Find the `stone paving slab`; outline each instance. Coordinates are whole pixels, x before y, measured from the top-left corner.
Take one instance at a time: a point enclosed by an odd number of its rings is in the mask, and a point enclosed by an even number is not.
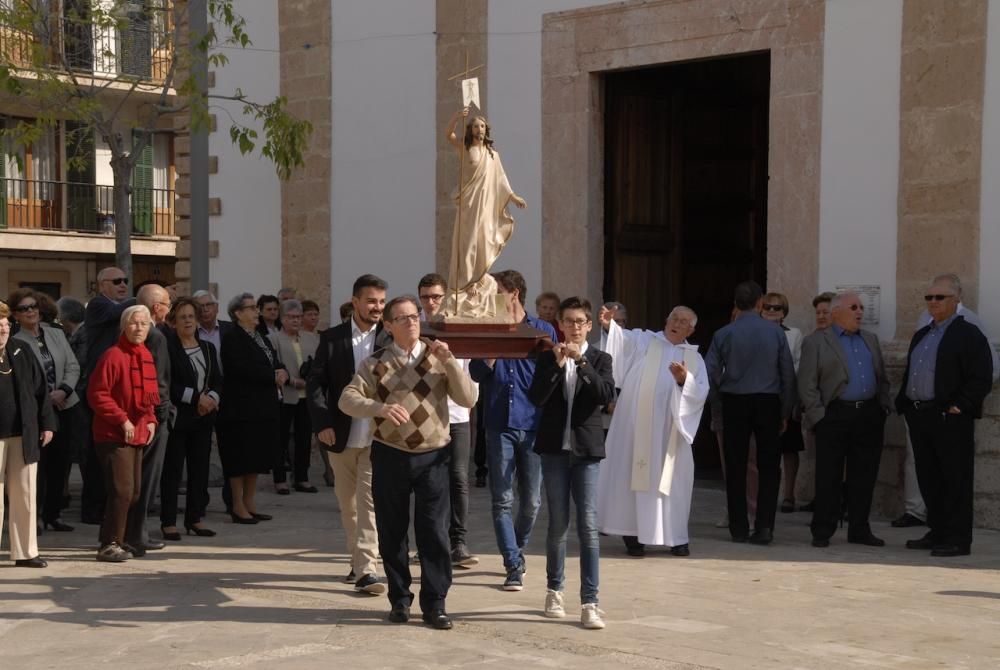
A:
[[[842,530],[827,550],[809,547],[808,514],[779,514],[775,543],[768,548],[728,542],[728,531],[713,527],[724,506],[724,493],[714,488],[696,489],[690,558],[676,558],[654,547],[645,559],[628,558],[618,538],[602,537],[601,602],[609,627],[601,632],[581,629],[578,616],[579,570],[573,541],[567,565],[566,620],[543,618],[545,505],[527,553],[529,568],[523,592],[502,592],[503,568],[495,548],[486,489],[473,489],[470,546],[483,560],[475,569],[457,571],[448,603],[456,628],[449,632],[432,631],[416,621],[400,626],[386,623],[387,599],[357,594],[339,579],[348,571],[335,498],[327,486],[317,494],[275,495],[262,484],[258,506],[276,519],[256,526],[235,526],[222,515],[216,488],[207,524],[219,532],[217,538],[189,538],[121,565],[96,563],[96,527],[78,524],[75,533],[46,533],[39,541],[51,567],[43,571],[0,567],[0,669],[140,667],[144,668],[409,668],[714,668],[738,670],[788,668],[1000,668],[1000,532],[977,531],[973,556],[941,560],[903,548],[904,539],[920,536],[921,529],[892,529],[884,519],[872,526],[889,544],[883,550],[847,544]]]

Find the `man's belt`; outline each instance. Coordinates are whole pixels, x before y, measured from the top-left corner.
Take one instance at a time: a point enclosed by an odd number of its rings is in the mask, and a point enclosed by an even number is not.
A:
[[[868,399],[855,401],[835,400],[836,404],[842,407],[858,410],[876,402],[876,398],[870,398]]]
[[[918,412],[927,411],[938,409],[938,407],[935,400],[917,400],[915,401],[907,399],[907,409],[911,409]]]

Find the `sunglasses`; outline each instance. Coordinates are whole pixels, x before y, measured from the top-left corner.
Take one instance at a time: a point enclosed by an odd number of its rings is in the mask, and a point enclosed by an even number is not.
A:
[[[25,313],[30,311],[34,311],[38,310],[38,303],[31,303],[33,304],[22,305],[15,307],[14,311],[18,313]]]
[[[116,278],[109,279],[105,280],[108,281],[114,285],[121,285],[123,284],[128,285],[129,281],[127,277],[120,277]]]
[[[943,301],[954,296],[951,294],[929,294],[924,296],[924,300],[927,302],[938,301]]]
[[[784,306],[779,304],[763,304],[763,311],[774,312],[784,311]]]

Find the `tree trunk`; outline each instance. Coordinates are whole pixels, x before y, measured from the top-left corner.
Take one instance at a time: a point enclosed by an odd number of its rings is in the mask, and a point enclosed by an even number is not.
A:
[[[113,171],[113,202],[115,221],[115,265],[124,272],[130,283],[134,287],[131,248],[131,234],[133,226],[133,221],[130,197],[132,186],[132,169],[128,160],[123,158],[119,160],[112,159],[111,164]]]

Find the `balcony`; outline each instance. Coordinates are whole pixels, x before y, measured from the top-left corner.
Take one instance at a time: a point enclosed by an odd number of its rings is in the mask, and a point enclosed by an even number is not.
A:
[[[172,2],[161,0],[127,3],[123,27],[102,27],[68,9],[73,4],[67,0],[65,15],[49,15],[36,30],[30,31],[7,25],[0,25],[0,60],[17,68],[30,69],[41,61],[55,68],[67,67],[75,73],[92,76],[99,79],[118,79],[147,81],[151,83],[163,82],[168,74],[173,57],[171,16]]]
[[[23,232],[30,231],[84,233],[113,236],[115,231],[112,186],[67,182],[3,178],[0,182],[0,230]],[[134,188],[131,197],[134,237],[171,237],[175,236],[174,215],[174,191],[170,189],[146,188]]]

